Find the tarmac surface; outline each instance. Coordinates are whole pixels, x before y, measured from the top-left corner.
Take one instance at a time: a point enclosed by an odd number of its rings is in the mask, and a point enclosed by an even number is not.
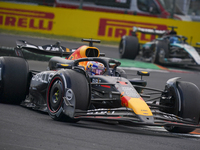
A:
[[[162,127],[136,126],[126,126],[118,124],[114,122],[110,123],[87,121],[81,121],[77,123],[72,123],[60,122],[52,120],[47,114],[25,108],[21,106],[4,104],[0,104],[0,149],[5,150],[53,150],[57,149],[84,150],[103,150],[101,149],[114,150],[145,149],[152,150],[158,149],[167,150],[171,149],[176,150],[186,150],[190,149],[195,150],[200,150],[200,133],[198,129],[189,134],[181,134],[169,133]],[[200,89],[200,79],[199,81],[200,72],[191,70],[184,71],[177,69],[162,69],[162,70],[143,68],[139,68],[135,67],[127,67],[125,69],[130,78],[136,78],[136,70],[147,70],[151,73],[149,77],[143,77],[148,82],[147,86],[157,88],[164,89],[165,84],[168,79],[174,77],[181,77],[181,80],[192,82],[196,84]],[[27,37],[21,37],[10,35],[4,35],[0,34],[0,46],[6,46],[10,47],[15,46],[15,39],[24,39],[32,43],[42,45],[54,43],[55,40],[43,39]],[[119,59],[117,47],[97,45],[101,52],[105,52],[107,57],[110,57]],[[35,61],[29,60],[30,69],[39,70],[46,70],[48,63],[43,61]],[[70,48],[74,47],[78,47],[83,43],[62,41],[62,43]]]

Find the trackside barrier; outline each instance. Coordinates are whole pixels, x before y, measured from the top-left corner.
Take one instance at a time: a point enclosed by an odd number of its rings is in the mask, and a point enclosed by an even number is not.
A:
[[[69,36],[81,38],[91,38],[109,41],[119,41],[122,35],[129,35],[131,31],[133,26],[148,28],[154,28],[159,30],[163,30],[167,29],[167,26],[178,26],[177,33],[188,37],[188,42],[194,46],[196,45],[196,42],[200,42],[200,22],[189,22],[177,20],[156,18],[134,16],[123,14],[119,14],[89,11],[72,9],[68,9],[51,7],[30,5],[10,3],[6,2],[0,2],[0,29],[7,29],[23,31],[36,32],[59,35]],[[144,43],[153,39],[155,35],[146,35],[138,33],[140,43]]]

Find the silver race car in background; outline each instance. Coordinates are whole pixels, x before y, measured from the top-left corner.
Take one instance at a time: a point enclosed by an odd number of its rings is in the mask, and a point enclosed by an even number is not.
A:
[[[132,36],[123,36],[121,39],[119,46],[119,53],[121,58],[134,59],[137,57],[135,56],[140,56],[140,60],[148,62],[150,62],[163,65],[179,65],[179,66],[183,65],[192,66],[196,66],[200,65],[200,58],[199,54],[195,48],[187,43],[187,37],[181,35],[177,35],[177,33],[174,29],[178,27],[170,26],[171,30],[161,30],[133,27],[133,29]],[[137,32],[140,32],[144,34],[150,34],[159,36],[159,37],[155,39],[140,46],[138,39],[136,35]],[[199,43],[196,44],[199,45]]]

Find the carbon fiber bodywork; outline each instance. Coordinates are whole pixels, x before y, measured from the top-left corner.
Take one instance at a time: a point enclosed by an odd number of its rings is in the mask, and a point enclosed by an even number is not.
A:
[[[83,58],[73,59],[67,59],[60,57],[52,57],[49,62],[48,71],[37,72],[31,71],[31,76],[30,80],[29,93],[26,99],[21,104],[21,105],[46,112],[55,120],[63,119],[63,115],[71,119],[70,121],[87,120],[112,120],[120,122],[125,122],[142,125],[179,127],[184,129],[184,132],[190,132],[196,128],[199,128],[200,111],[199,107],[200,103],[198,99],[200,96],[200,91],[196,86],[191,83],[183,83],[178,81],[179,78],[173,78],[167,81],[164,90],[146,87],[147,83],[141,76],[150,76],[148,72],[138,71],[138,75],[142,78],[130,79],[126,78],[123,71],[119,71],[120,62],[114,59],[105,57],[97,57],[96,55],[100,53],[97,48],[93,47],[82,47],[84,50],[80,48],[76,49],[81,53],[80,50],[86,53]],[[102,63],[105,68],[105,72],[101,75],[89,75],[83,66],[79,65],[83,62],[87,62],[90,61],[94,61]],[[188,85],[194,91],[193,99],[189,101],[185,99],[190,99],[190,95],[187,90]],[[28,45],[27,51],[30,47],[39,48],[30,45]],[[92,45],[92,40],[86,40]],[[46,53],[46,50],[42,49],[43,53]],[[186,106],[191,103],[189,102],[192,101],[192,105]],[[19,46],[17,51],[21,51]],[[190,115],[185,115],[188,111]],[[189,128],[191,130],[185,130],[185,128]],[[27,48],[22,46],[21,48]]]
[[[64,100],[62,104],[64,114],[69,116],[75,119],[82,120],[113,120],[121,122],[127,122],[135,124],[145,125],[160,126],[165,126],[170,125],[182,127],[200,127],[196,121],[185,119],[173,114],[173,111],[169,112],[165,111],[176,106],[168,106],[162,101],[172,100],[171,94],[167,94],[166,90],[162,90],[146,87],[143,80],[135,79],[137,80],[129,80],[125,78],[121,77],[115,77],[111,69],[108,76],[102,75],[88,76],[86,72],[79,68],[75,67],[65,68],[59,68],[55,71],[46,71],[35,74],[32,78],[29,90],[29,97],[21,103],[24,106],[43,111],[47,111],[46,98],[47,88],[49,83],[54,76],[58,74],[62,76],[66,83],[65,84],[70,84],[70,79],[67,74],[68,70],[74,70],[83,74],[88,78],[89,76],[90,85],[91,89],[90,91],[91,97],[89,106],[88,110],[82,110],[76,109],[76,104],[75,99],[69,101],[65,98],[66,96],[63,97]],[[153,115],[152,116],[137,114],[133,109],[126,107],[126,104],[122,100],[122,93],[131,97],[137,98],[144,97],[140,100],[145,101],[149,108],[150,108]],[[179,78],[175,78],[169,80],[166,85],[166,89],[175,89],[176,97],[180,98],[177,92],[176,82]],[[107,62],[111,59],[107,58],[90,58],[90,60],[95,60],[102,59],[101,62]],[[154,93],[146,95],[144,91],[154,91]],[[78,62],[76,61],[71,61],[71,65]],[[155,98],[154,94],[159,94],[160,96]],[[177,103],[179,104],[182,102],[178,99]],[[138,83],[142,83],[143,86],[138,85]],[[61,62],[63,61],[62,58],[60,58]],[[81,60],[88,60],[85,58]],[[172,110],[178,109],[177,107]],[[140,93],[141,90],[144,93]],[[165,95],[165,98],[161,97]]]

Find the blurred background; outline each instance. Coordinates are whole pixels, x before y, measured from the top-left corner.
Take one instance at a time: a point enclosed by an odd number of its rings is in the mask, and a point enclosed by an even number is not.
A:
[[[43,5],[53,7],[59,7],[75,9],[79,9],[95,11],[109,12],[116,13],[123,13],[132,15],[145,16],[153,17],[166,18],[171,18],[179,20],[194,21],[200,21],[200,0],[0,0],[1,1],[11,2],[22,3],[28,3],[34,5]]]

